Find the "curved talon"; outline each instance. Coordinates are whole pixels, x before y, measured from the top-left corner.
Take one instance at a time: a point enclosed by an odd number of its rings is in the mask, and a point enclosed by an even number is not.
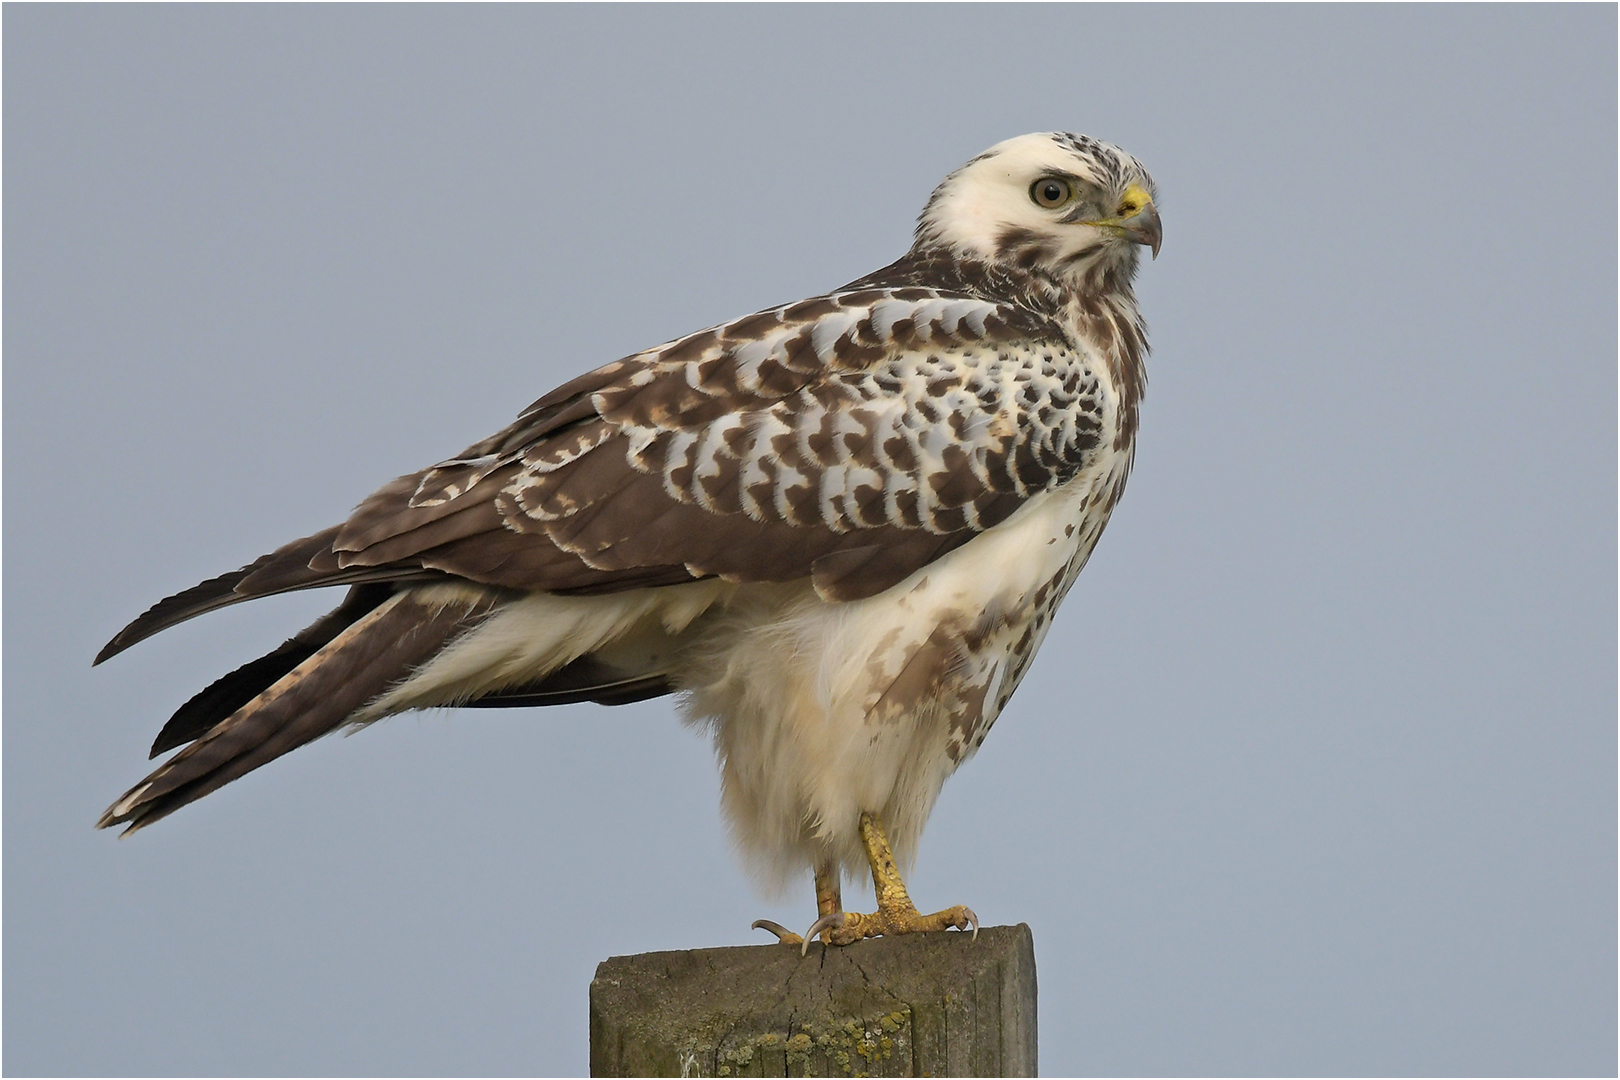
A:
[[[778,936],[779,944],[791,945],[800,944],[802,939],[796,934],[780,924],[770,920],[760,919],[751,924],[751,929],[764,929]]]
[[[807,955],[808,945],[817,935],[826,930],[842,926],[845,919],[845,914],[839,910],[820,917],[805,933],[801,950],[801,956]]]
[[[971,928],[972,935],[970,940],[976,941],[978,930],[980,925],[978,917],[974,911],[970,908],[963,907],[963,911]]]

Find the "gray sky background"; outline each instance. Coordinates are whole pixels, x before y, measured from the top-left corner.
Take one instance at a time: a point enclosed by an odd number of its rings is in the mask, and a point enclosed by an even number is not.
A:
[[[90,824],[146,767],[145,748],[173,708],[214,677],[274,645],[337,597],[328,593],[266,600],[189,623],[91,671],[98,646],[151,602],[337,520],[378,484],[460,450],[565,378],[686,331],[841,284],[901,254],[922,201],[944,173],[1001,138],[1050,127],[1093,133],[1138,154],[1160,183],[1166,244],[1139,284],[1155,342],[1137,466],[1128,493],[1025,684],[979,755],[945,788],[910,884],[925,908],[968,902],[990,923],[1030,922],[1039,963],[1043,1071],[1052,1074],[1612,1074],[1616,1067],[1616,8],[730,7],[6,7],[4,14],[5,1072],[10,1073],[579,1073],[586,1068],[586,990],[596,962],[614,953],[757,942],[753,918],[808,924],[813,893],[760,899],[726,847],[711,751],[661,700],[628,707],[417,714],[300,750],[123,844]]]

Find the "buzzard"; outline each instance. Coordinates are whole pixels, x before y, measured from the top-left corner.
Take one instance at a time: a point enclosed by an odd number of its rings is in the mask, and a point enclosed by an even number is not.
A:
[[[754,868],[779,879],[813,869],[819,917],[803,937],[761,921],[787,943],[845,943],[880,934],[978,927],[966,906],[921,915],[901,881],[944,780],[977,749],[1016,688],[1122,493],[1132,461],[1147,344],[1132,285],[1143,245],[1157,255],[1161,234],[1151,177],[1132,155],[1084,135],[1038,132],[995,145],[946,177],[925,203],[911,249],[897,261],[832,292],[738,318],[605,365],[544,395],[505,429],[447,460],[384,485],[343,522],[158,603],[111,639],[97,663],[178,622],[242,600],[311,587],[348,586],[338,607],[267,654],[222,677],[181,706],[156,737],[150,756],[184,747],[112,804],[97,824],[137,830],[321,735],[420,707],[621,703],[678,693],[686,718],[710,731],[721,763],[724,814]],[[874,877],[877,913],[844,912],[839,884],[866,867]]]

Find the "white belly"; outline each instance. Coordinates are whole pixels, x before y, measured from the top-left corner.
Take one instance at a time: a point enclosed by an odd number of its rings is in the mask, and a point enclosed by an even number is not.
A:
[[[837,859],[851,876],[863,875],[866,863],[855,826],[863,809],[879,812],[901,865],[909,864],[942,783],[975,749],[1011,694],[1050,624],[1050,613],[1076,576],[1105,522],[1116,470],[1102,467],[1032,501],[1009,519],[876,597],[847,603],[824,603],[807,587],[745,587],[704,632],[681,677],[688,720],[710,727],[722,762],[724,807],[737,841],[767,885],[780,886],[827,858]]]
[[[1050,625],[1050,616],[1096,544],[1129,463],[1128,454],[1115,453],[1058,491],[1036,496],[1013,516],[875,597],[851,602],[824,602],[807,582],[741,585],[717,580],[586,597],[535,595],[515,600],[354,717],[361,724],[399,710],[449,703],[544,676],[588,651],[630,669],[665,671],[684,693],[683,711],[688,721],[710,729],[722,764],[722,803],[737,842],[763,883],[778,886],[831,858],[854,877],[866,871],[856,825],[863,810],[878,812],[902,866],[913,860],[927,818],[946,778],[975,750],[1016,687]],[[458,596],[453,585],[433,589]]]

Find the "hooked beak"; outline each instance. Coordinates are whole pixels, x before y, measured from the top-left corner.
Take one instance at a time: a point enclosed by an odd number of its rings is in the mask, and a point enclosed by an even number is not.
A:
[[[1162,229],[1160,219],[1148,193],[1139,186],[1131,185],[1126,191],[1119,208],[1119,216],[1084,222],[1084,223],[1113,231],[1132,242],[1150,247],[1154,259],[1156,259],[1162,240]]]
[[[1160,219],[1155,207],[1149,202],[1136,213],[1130,217],[1120,219],[1119,224],[1123,235],[1134,243],[1150,246],[1152,257],[1156,259],[1162,240],[1162,231]]]

